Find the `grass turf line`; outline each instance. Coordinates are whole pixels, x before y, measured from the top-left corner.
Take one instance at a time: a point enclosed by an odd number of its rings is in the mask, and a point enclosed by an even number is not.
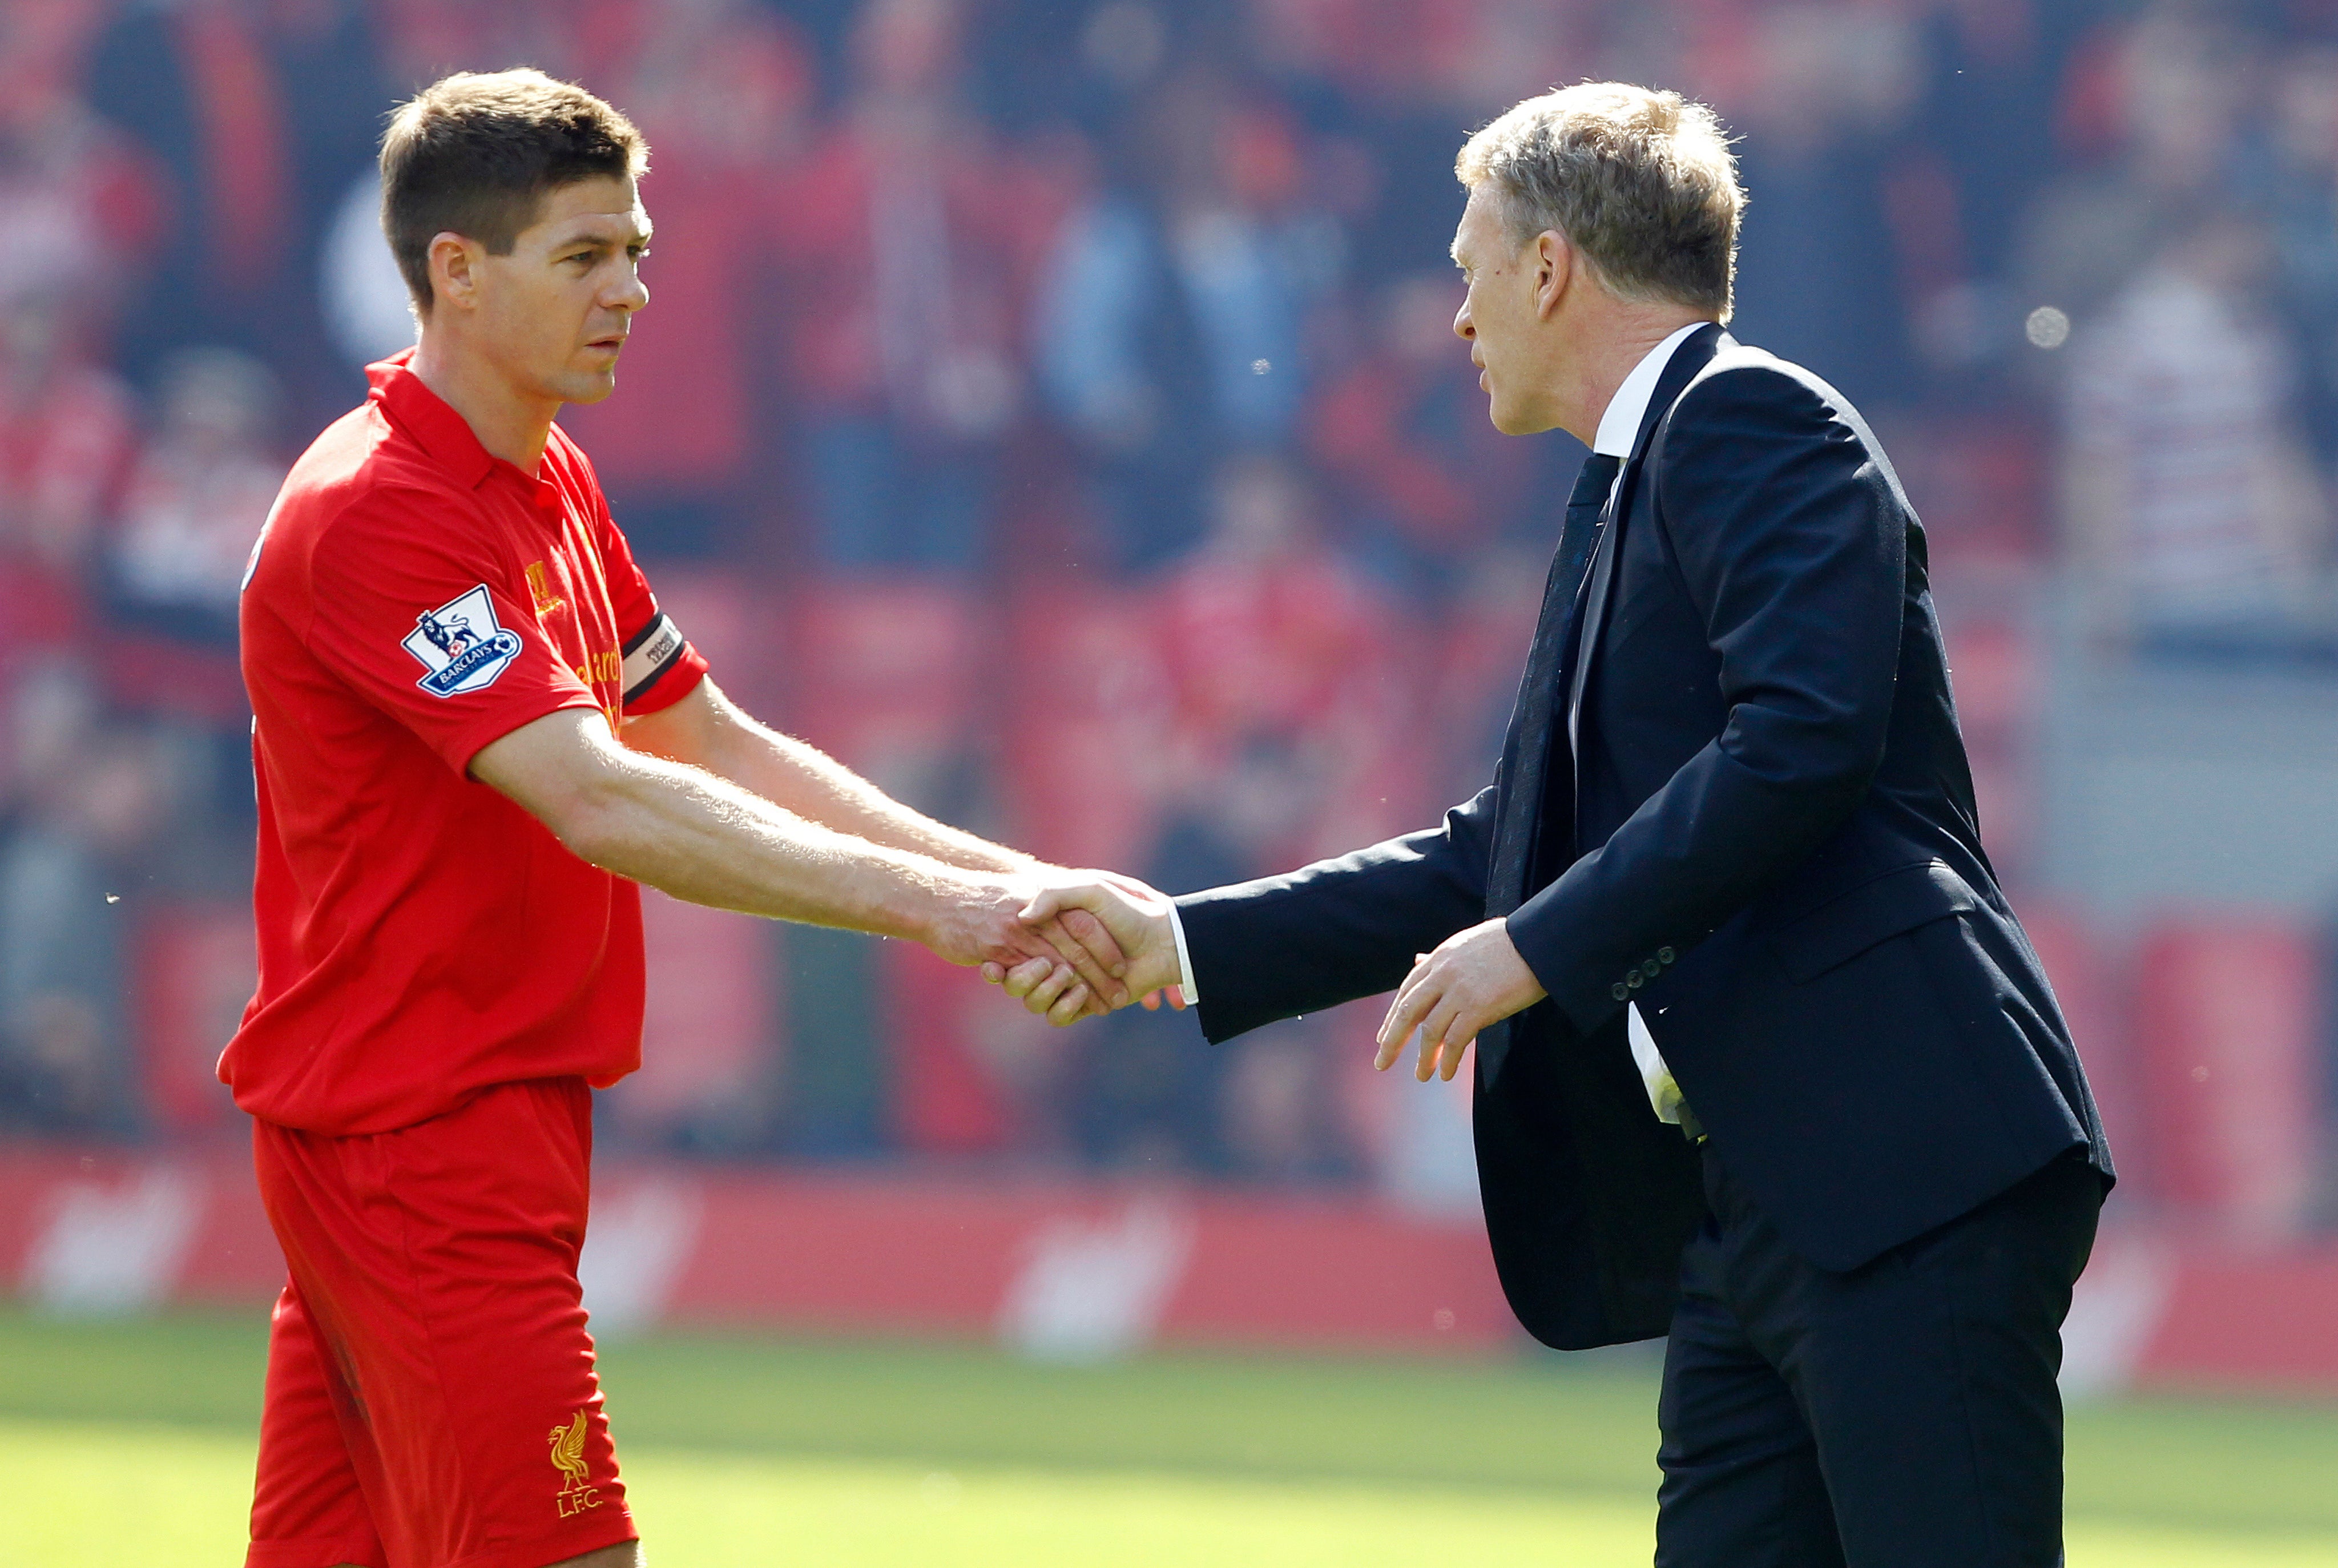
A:
[[[1647,1561],[1652,1520],[1646,1502],[1325,1482],[977,1468],[939,1471],[910,1465],[647,1449],[626,1458],[637,1518],[658,1568],[765,1568],[772,1563],[818,1563],[826,1568],[1216,1568],[1267,1562],[1282,1568],[1414,1568],[1427,1561],[1465,1568],[1540,1561],[1584,1568],[1641,1568]],[[220,1429],[0,1419],[0,1470],[35,1507],[19,1511],[12,1561],[83,1568],[210,1568],[239,1558],[251,1460],[250,1440]],[[2070,1531],[2070,1568],[2332,1568],[2338,1541],[2078,1523]]]
[[[1490,1364],[1176,1354],[1090,1368],[1035,1367],[978,1347],[667,1335],[606,1346],[603,1370],[626,1466],[711,1464],[760,1455],[986,1472],[1055,1472],[1061,1485],[1102,1485],[1115,1475],[1250,1482],[1478,1495],[1484,1502],[1624,1506],[1644,1524],[1655,1482],[1653,1372],[1644,1359],[1534,1357]],[[2073,1520],[2111,1525],[2338,1537],[2338,1407],[2255,1402],[2132,1399],[2078,1406],[2071,1416],[2068,1501]],[[266,1328],[259,1314],[68,1323],[0,1311],[0,1416],[213,1427],[245,1441],[256,1424]]]

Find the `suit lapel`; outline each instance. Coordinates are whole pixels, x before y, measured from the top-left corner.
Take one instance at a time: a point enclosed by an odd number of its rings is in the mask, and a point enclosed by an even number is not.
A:
[[[1577,633],[1570,666],[1565,720],[1571,763],[1579,749],[1581,704],[1606,619],[1622,534],[1630,514],[1633,496],[1653,436],[1694,377],[1724,348],[1734,342],[1716,325],[1689,337],[1679,345],[1659,378],[1611,497],[1583,591],[1585,600],[1577,614]],[[1577,764],[1573,772],[1579,790],[1581,773]]]
[[[1619,524],[1630,504],[1636,473],[1655,427],[1697,371],[1729,340],[1717,326],[1685,338],[1665,366],[1603,514],[1603,524],[1589,568],[1563,622],[1554,632],[1562,651],[1548,676],[1548,688],[1536,691],[1534,652],[1520,692],[1519,710],[1538,700],[1552,705],[1551,723],[1568,727],[1548,738],[1546,762],[1530,790],[1518,787],[1528,772],[1520,764],[1521,726],[1515,713],[1503,763],[1504,786],[1496,833],[1496,855],[1488,875],[1488,915],[1498,918],[1539,890],[1530,885],[1532,866],[1521,852],[1504,853],[1525,826],[1545,824],[1548,792],[1555,788],[1567,791],[1568,811],[1559,826],[1573,838],[1572,805],[1581,775],[1574,759],[1573,730],[1583,685],[1581,671],[1605,609]],[[1490,1091],[1500,1079],[1511,1041],[1525,1014],[1491,1024],[1478,1039],[1478,1086]],[[1566,746],[1564,765],[1557,754]]]

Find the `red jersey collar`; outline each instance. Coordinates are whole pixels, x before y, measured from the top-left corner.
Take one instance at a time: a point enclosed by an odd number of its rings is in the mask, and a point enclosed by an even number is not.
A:
[[[558,487],[542,475],[530,475],[486,451],[466,419],[412,371],[410,362],[416,349],[411,347],[367,368],[371,400],[381,407],[391,422],[415,440],[424,452],[467,488],[476,488],[498,468],[507,469],[539,507],[556,508],[559,503]]]

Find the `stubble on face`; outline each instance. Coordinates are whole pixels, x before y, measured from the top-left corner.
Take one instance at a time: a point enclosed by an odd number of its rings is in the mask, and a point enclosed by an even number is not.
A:
[[[527,396],[553,403],[598,403],[614,389],[616,364],[634,314],[648,300],[636,270],[648,247],[652,227],[632,181],[604,177],[558,187],[544,197],[532,223],[517,236],[509,254],[485,258],[496,343],[506,374]]]

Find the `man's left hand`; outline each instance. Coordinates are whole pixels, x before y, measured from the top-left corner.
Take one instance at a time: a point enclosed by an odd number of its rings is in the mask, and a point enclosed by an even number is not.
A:
[[[1375,1067],[1384,1071],[1395,1063],[1417,1026],[1422,1041],[1415,1076],[1423,1083],[1436,1074],[1449,1082],[1460,1067],[1465,1054],[1479,1031],[1543,999],[1547,993],[1518,952],[1501,919],[1490,919],[1446,939],[1434,952],[1420,956],[1396,995],[1379,1033]]]

